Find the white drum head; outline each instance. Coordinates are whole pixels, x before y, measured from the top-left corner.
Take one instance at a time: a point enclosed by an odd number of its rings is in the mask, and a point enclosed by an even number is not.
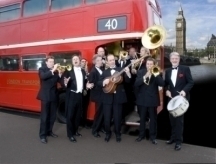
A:
[[[184,98],[183,97],[179,95],[180,96],[177,96],[171,99],[167,106],[168,111],[172,111],[173,110],[180,106],[181,102],[182,103]]]

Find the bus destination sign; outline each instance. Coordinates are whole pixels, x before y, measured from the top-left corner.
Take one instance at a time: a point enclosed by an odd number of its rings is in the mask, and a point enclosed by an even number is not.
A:
[[[126,30],[127,28],[127,17],[125,16],[119,16],[115,17],[105,18],[98,19],[97,24],[97,31],[100,32],[106,32],[113,31]]]

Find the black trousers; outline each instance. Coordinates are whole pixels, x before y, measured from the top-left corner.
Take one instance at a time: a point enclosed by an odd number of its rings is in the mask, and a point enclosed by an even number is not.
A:
[[[39,134],[40,138],[46,138],[52,131],[53,126],[56,119],[57,103],[58,102],[45,101],[41,101],[41,107],[40,124],[40,129]]]
[[[90,92],[88,89],[87,93],[88,94],[84,96],[83,94],[83,96],[82,103],[83,101],[82,110],[81,125],[85,126],[86,124],[87,126],[87,115],[89,102],[90,96]]]
[[[177,117],[173,117],[170,113],[169,115],[170,121],[172,130],[171,133],[171,137],[170,139],[174,141],[175,142],[177,143],[175,144],[181,144],[183,141],[183,133],[184,119],[184,115]]]
[[[66,118],[67,130],[67,135],[69,138],[74,136],[77,131],[80,124],[81,117],[82,111],[82,93],[80,93],[70,92],[66,106],[67,106],[66,112],[67,112]]]
[[[115,130],[114,129],[116,136],[120,136],[121,134],[121,129],[122,113],[122,104],[105,104],[103,103],[104,122],[105,130],[107,135],[110,135],[111,133],[111,124],[112,114],[113,114]]]
[[[150,121],[150,126],[149,130],[150,140],[155,140],[157,135],[157,107],[150,107],[140,106],[139,104],[138,108],[140,116],[140,132],[139,137],[143,138],[147,137],[145,135],[146,128],[146,124],[147,112],[149,113]]]
[[[103,125],[103,103],[101,102],[95,102],[95,109],[96,107],[95,112],[94,120],[92,128],[92,134],[94,134],[100,131]]]

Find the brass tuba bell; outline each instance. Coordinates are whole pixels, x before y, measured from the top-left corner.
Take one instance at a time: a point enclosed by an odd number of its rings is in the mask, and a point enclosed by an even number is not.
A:
[[[154,49],[159,47],[164,43],[166,36],[166,31],[162,26],[158,25],[154,25],[152,26],[145,30],[145,31],[141,39],[142,45],[147,48],[150,49]]]

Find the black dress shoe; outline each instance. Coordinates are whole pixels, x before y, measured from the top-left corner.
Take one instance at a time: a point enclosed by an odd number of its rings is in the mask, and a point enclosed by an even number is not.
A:
[[[77,142],[75,138],[73,137],[69,137],[69,139],[70,141],[75,143],[76,142]]]
[[[51,133],[47,136],[50,136],[54,138],[57,138],[59,136],[53,133]]]
[[[109,141],[111,137],[111,135],[106,135],[105,140],[105,142],[109,142]]]
[[[152,144],[157,145],[157,141],[156,140],[152,140]]]
[[[97,138],[100,138],[101,137],[100,134],[96,133],[94,133],[93,136]]]
[[[121,137],[116,137],[116,142],[121,142]]]
[[[139,137],[134,141],[139,142],[145,138],[143,137]]]
[[[42,143],[46,144],[47,143],[47,139],[46,138],[42,138],[40,139]]]
[[[103,133],[106,134],[106,131],[103,129],[102,129],[99,131]]]
[[[81,137],[82,135],[80,133],[76,132],[75,136],[77,136]]]
[[[175,142],[173,140],[170,140],[166,141],[166,144],[173,144]]]
[[[176,144],[174,149],[177,150],[175,151],[181,150],[181,144]]]

